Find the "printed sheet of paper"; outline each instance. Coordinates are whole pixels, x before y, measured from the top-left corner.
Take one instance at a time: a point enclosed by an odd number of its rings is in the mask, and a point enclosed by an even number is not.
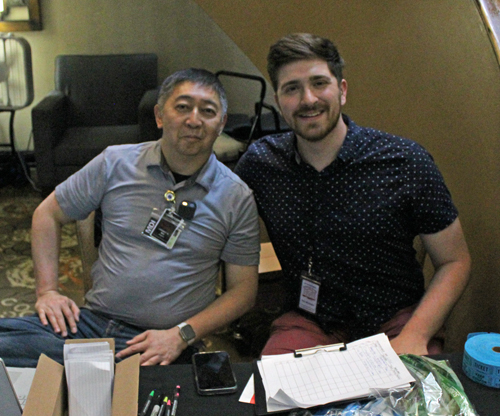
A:
[[[332,402],[366,397],[375,389],[402,387],[408,387],[409,383],[415,381],[390,345],[388,338],[384,333],[373,336],[347,344],[347,350],[341,351],[327,352],[319,348],[315,354],[296,358],[291,354],[263,357],[259,364],[259,368],[266,393],[267,407],[268,412],[300,407],[305,408]]]
[[[12,382],[20,403],[22,408],[24,408],[28,395],[35,374],[36,368],[27,368],[7,367],[8,372]]]

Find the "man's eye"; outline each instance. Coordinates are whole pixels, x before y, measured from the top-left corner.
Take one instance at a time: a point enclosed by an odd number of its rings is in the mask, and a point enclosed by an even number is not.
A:
[[[183,112],[184,111],[188,111],[189,109],[189,107],[187,105],[183,104],[177,104],[175,108],[179,111]]]
[[[206,108],[202,110],[202,111],[208,115],[215,115],[216,113],[216,111],[214,109],[210,108]]]
[[[298,89],[298,87],[296,86],[288,86],[284,88],[283,91],[284,94],[291,94],[295,93]]]
[[[314,82],[314,86],[319,87],[323,87],[329,84],[330,83],[325,80],[319,80]]]

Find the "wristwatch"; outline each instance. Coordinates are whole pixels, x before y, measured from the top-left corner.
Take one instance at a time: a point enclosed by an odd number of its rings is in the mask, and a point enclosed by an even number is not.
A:
[[[189,345],[190,345],[195,342],[196,335],[193,329],[190,325],[185,322],[184,322],[176,326],[179,328],[181,338]]]

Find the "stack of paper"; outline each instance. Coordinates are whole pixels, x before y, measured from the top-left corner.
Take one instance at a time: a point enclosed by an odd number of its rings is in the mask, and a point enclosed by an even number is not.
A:
[[[90,343],[64,344],[64,354],[66,378],[68,386],[68,396],[69,416],[111,416],[112,393],[114,374],[114,358],[112,350],[107,342],[92,342]]]
[[[369,396],[374,390],[401,387],[408,387],[410,383],[415,381],[395,352],[392,348],[386,335],[380,334],[366,338],[347,344],[346,350],[328,352],[319,346],[314,354],[295,358],[294,354],[287,354],[272,356],[263,356],[258,366],[265,392],[266,403],[268,412],[280,411],[296,408],[306,408],[333,402],[356,399]]]

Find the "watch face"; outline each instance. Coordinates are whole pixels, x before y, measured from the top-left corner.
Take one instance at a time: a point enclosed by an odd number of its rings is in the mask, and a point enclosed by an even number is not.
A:
[[[190,325],[184,325],[180,330],[182,338],[187,342],[195,338],[196,336],[194,332],[194,331]]]

